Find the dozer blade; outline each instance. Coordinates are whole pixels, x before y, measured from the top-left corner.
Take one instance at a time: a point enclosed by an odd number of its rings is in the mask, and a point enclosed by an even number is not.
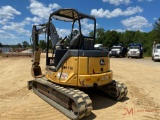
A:
[[[34,80],[30,81],[30,85],[32,82],[32,88],[34,93],[36,94],[41,98],[51,105],[64,114],[70,118],[70,119],[77,120],[89,115],[91,113],[92,107],[92,103],[88,95],[81,91],[63,87],[53,83],[49,81],[48,82],[46,78],[37,78]]]

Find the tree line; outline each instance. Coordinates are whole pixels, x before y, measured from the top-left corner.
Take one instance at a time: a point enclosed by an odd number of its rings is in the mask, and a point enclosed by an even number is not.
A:
[[[21,42],[23,43],[19,43],[16,45],[10,45],[2,44],[0,41],[0,47],[7,47],[20,48],[30,48],[32,46],[26,41]]]
[[[147,56],[151,56],[152,51],[152,47],[154,40],[156,43],[160,43],[160,17],[153,25],[153,29],[149,32],[144,32],[137,30],[139,31],[131,31],[127,30],[124,32],[119,32],[112,30],[113,31],[108,30],[106,31],[102,28],[98,28],[96,31],[96,43],[98,43],[102,44],[106,47],[110,49],[113,45],[117,44],[121,44],[120,43],[126,46],[126,47],[129,46],[130,43],[141,43],[143,46],[144,55]],[[92,34],[92,33],[93,32],[89,33]]]

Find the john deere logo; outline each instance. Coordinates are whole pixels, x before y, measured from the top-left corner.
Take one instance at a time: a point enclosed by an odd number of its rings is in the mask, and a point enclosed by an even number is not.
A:
[[[105,63],[104,59],[100,59],[100,65],[105,65]]]

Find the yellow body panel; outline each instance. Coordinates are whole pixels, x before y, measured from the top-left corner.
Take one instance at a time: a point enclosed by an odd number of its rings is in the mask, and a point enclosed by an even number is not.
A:
[[[112,72],[110,69],[109,57],[70,57],[57,72],[54,72],[50,70],[47,71],[46,78],[47,78],[53,82],[64,85],[75,86],[82,87],[86,87],[101,86],[109,83],[112,79]],[[100,60],[102,59],[104,60],[104,64],[102,65],[100,65]]]
[[[78,69],[79,75],[87,75],[88,73],[88,58],[86,57],[80,57],[79,60],[79,65]]]
[[[94,58],[96,57],[92,57],[90,58],[89,59],[89,74],[101,73],[105,72],[109,70],[109,58],[107,57],[99,57],[101,58],[98,57]],[[100,65],[100,59],[104,59],[104,65]]]
[[[100,74],[86,75],[79,75],[79,81],[78,86],[89,87],[97,86],[101,86],[109,83],[112,81],[112,71],[109,72]]]

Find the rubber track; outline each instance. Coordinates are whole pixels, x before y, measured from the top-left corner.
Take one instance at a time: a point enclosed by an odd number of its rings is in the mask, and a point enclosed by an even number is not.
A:
[[[87,113],[88,115],[88,109],[86,107],[86,101],[84,101],[84,98],[82,94],[78,94],[82,92],[78,90],[76,90],[76,91],[72,89],[68,89],[58,85],[50,82],[45,78],[36,78],[36,79],[32,81],[34,82],[33,85],[36,81],[36,84],[41,84],[53,89],[66,96],[73,100],[76,104],[78,111],[77,115],[76,113],[75,115],[73,111],[67,109],[61,105],[51,99],[37,90],[36,87],[32,86],[34,93],[41,97],[44,100],[48,103],[50,104],[58,110],[67,116],[71,119],[76,120],[81,119],[86,116]]]
[[[115,100],[121,100],[126,97],[126,96],[128,92],[128,90],[124,83],[117,82],[115,81],[117,85],[116,85],[119,92],[119,95],[117,99]]]
[[[113,80],[112,82],[102,87],[99,88],[105,92],[114,99],[119,101],[120,100],[121,100],[126,97],[126,96],[128,92],[127,88],[124,83],[116,82],[118,81]]]
[[[83,92],[79,90],[77,90],[70,88],[70,90],[75,91],[73,92],[77,92],[75,93],[81,95],[86,104],[85,103],[86,108],[85,117],[91,114],[92,109],[93,109],[92,105],[92,101],[88,95]]]

